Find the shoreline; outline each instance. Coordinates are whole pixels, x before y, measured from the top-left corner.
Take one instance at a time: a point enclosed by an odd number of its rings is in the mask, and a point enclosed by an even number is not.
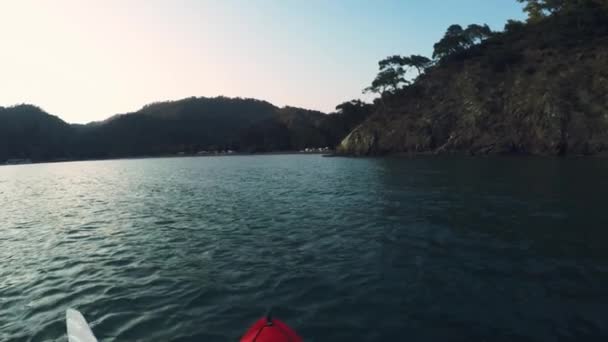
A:
[[[413,153],[409,152],[397,152],[378,154],[367,154],[367,155],[343,153],[329,153],[322,156],[326,157],[365,158],[397,158],[401,159],[428,158],[447,158],[451,157],[480,158],[499,158],[522,159],[530,158],[553,159],[599,159],[608,158],[608,151],[588,155],[580,154],[553,155],[547,154],[532,154],[512,153],[474,154],[463,151],[459,152],[458,151],[440,153],[432,152],[417,152]]]
[[[228,157],[255,156],[290,155],[319,155],[325,158],[345,158],[368,159],[391,158],[401,159],[461,157],[473,159],[486,158],[529,159],[527,158],[544,159],[601,159],[608,158],[608,153],[600,153],[592,155],[546,155],[524,154],[472,154],[463,152],[461,153],[435,153],[429,152],[407,153],[402,152],[394,153],[362,155],[352,154],[338,153],[330,151],[318,152],[282,151],[271,152],[249,153],[245,152],[197,154],[176,154],[141,156],[117,157],[82,159],[71,159],[40,161],[35,161],[20,163],[0,163],[0,167],[5,166],[17,166],[37,164],[44,164],[65,163],[95,161],[128,160],[150,159],[183,158]]]
[[[38,164],[70,163],[73,162],[99,161],[120,160],[158,159],[171,158],[191,158],[220,157],[243,156],[259,156],[282,155],[321,155],[330,154],[332,151],[318,152],[302,152],[293,150],[295,151],[258,152],[260,153],[235,152],[233,153],[219,153],[197,154],[171,154],[161,155],[139,156],[117,157],[100,158],[80,159],[69,159],[40,161],[35,161],[20,163],[0,163],[0,167],[5,166],[16,166]]]

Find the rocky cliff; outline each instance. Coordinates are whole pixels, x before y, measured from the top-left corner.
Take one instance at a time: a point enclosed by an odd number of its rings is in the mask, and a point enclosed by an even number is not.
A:
[[[339,151],[349,154],[366,155],[393,153],[448,153],[495,154],[504,153],[540,155],[595,154],[608,150],[608,16],[605,12],[595,11],[574,15],[557,15],[538,23],[516,25],[467,51],[438,62],[409,86],[376,102],[376,113],[349,134],[341,143]]]

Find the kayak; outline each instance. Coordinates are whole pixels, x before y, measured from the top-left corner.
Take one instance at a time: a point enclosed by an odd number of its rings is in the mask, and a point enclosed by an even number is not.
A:
[[[240,342],[303,342],[302,338],[297,335],[297,333],[286,324],[279,320],[268,316],[263,318],[262,318],[253,324],[240,340]]]
[[[254,323],[247,331],[240,340],[240,342],[303,342],[302,338],[298,336],[296,332],[283,322],[268,315]],[[79,311],[69,308],[66,312],[66,319],[68,342],[98,342],[87,322],[83,315]]]

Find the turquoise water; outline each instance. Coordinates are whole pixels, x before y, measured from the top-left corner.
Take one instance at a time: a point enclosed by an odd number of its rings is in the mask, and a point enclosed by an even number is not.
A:
[[[308,341],[375,341],[384,340],[441,341],[540,341],[608,339],[608,213],[605,200],[608,189],[608,159],[478,159],[456,158],[374,159],[325,158],[307,155],[281,155],[96,161],[0,167],[0,341],[65,341],[64,312],[69,306],[83,311],[101,341],[234,341],[270,307]]]

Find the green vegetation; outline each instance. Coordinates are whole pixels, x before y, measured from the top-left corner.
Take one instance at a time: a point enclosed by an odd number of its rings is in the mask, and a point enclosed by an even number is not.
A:
[[[417,153],[463,153],[475,154],[504,153],[554,155],[574,154],[587,155],[608,152],[608,101],[606,95],[608,84],[608,66],[604,63],[608,56],[608,0],[516,0],[524,4],[524,10],[528,15],[528,22],[508,21],[503,32],[492,32],[487,25],[450,26],[441,40],[434,45],[433,61],[428,63],[422,74],[414,80],[405,79],[399,68],[403,65],[399,56],[391,56],[380,62],[380,73],[370,88],[379,94],[373,114],[345,138],[339,147],[342,152],[350,154]],[[401,77],[381,77],[387,69],[388,75]]]
[[[482,42],[486,39],[492,36],[493,31],[486,25],[471,24],[465,30],[459,25],[453,25],[448,28],[443,38],[439,42],[434,45],[434,49],[433,58],[440,59],[462,52]]]
[[[340,144],[343,138],[347,136],[351,131],[371,115],[374,111],[374,106],[359,100],[352,100],[341,104],[336,107],[336,113],[326,116],[319,126],[322,132],[327,138],[327,146],[331,146],[334,147]]]
[[[561,44],[566,46],[573,39],[585,38],[584,34],[602,34],[605,26],[603,20],[608,10],[608,1],[604,0],[516,0],[525,5],[524,10],[528,15],[528,23],[533,24],[540,24],[547,19],[551,19],[542,30],[535,30],[543,35],[529,38],[541,39],[544,46],[551,44],[560,45],[555,39],[569,38],[569,41]],[[483,52],[496,55],[499,53],[507,55],[511,52],[499,48],[504,42],[511,42],[517,38],[521,38],[520,34],[527,28],[526,24],[515,20],[509,20],[505,25],[504,32],[494,32],[486,25],[471,24],[465,29],[457,24],[452,25],[447,29],[443,38],[434,45],[433,61],[427,61],[426,67],[460,57],[461,60],[479,56],[479,45],[490,39]],[[397,56],[392,56],[380,62],[381,66],[385,60],[394,60]],[[574,28],[579,31],[570,32]],[[494,53],[488,50],[495,49]]]
[[[608,10],[608,3],[604,0],[516,0],[519,2],[525,4],[524,11],[528,14],[530,22],[538,22],[554,14],[567,14],[580,13],[581,11],[596,10]]]
[[[30,159],[34,161],[44,161],[165,155],[181,153],[194,154],[204,151],[266,152],[299,150],[309,147],[335,147],[354,127],[362,122],[372,111],[372,106],[358,101],[351,101],[338,106],[336,113],[329,114],[292,107],[278,108],[267,102],[259,100],[221,97],[213,98],[193,98],[151,104],[134,113],[116,115],[104,121],[81,125],[70,125],[34,106],[23,105],[7,108],[0,107],[0,164],[10,159]]]
[[[417,55],[406,56],[394,55],[379,61],[379,72],[370,86],[364,89],[364,93],[376,93],[380,95],[380,102],[384,104],[383,97],[394,94],[405,86],[409,85],[413,82],[405,77],[409,67],[417,71],[419,77],[425,70],[433,65],[433,61],[425,56]],[[453,25],[448,28],[442,40],[435,44],[433,57],[436,62],[448,57],[465,51],[491,37],[493,33],[487,25],[481,25],[473,24],[464,29],[459,25]]]
[[[72,128],[67,124],[57,117],[46,114],[40,108],[29,105],[14,106],[16,107],[6,108],[0,107],[0,162],[10,159],[21,159],[44,160],[66,158],[68,154],[67,147],[70,143]]]
[[[425,69],[431,65],[432,61],[426,57],[418,55],[405,56],[393,55],[378,62],[380,71],[370,86],[364,89],[364,92],[371,92],[379,94],[382,96],[394,93],[406,85],[412,83],[405,76],[409,68],[414,68],[419,75],[423,73]]]
[[[380,71],[369,87],[365,88],[363,92],[370,92],[380,94],[380,101],[385,96],[393,94],[403,87],[413,83],[405,77],[407,71],[406,67],[414,67],[420,76],[429,66],[455,58],[466,59],[475,47],[492,37],[501,36],[501,33],[493,32],[487,24],[482,25],[472,24],[464,28],[460,25],[455,24],[448,27],[443,38],[434,45],[433,60],[423,56],[414,55],[407,57],[396,55],[387,57],[379,62]],[[604,0],[516,0],[525,5],[524,10],[528,15],[528,22],[537,23],[551,16],[561,15],[570,19],[575,18],[578,29],[597,23],[597,14],[608,10],[608,1]],[[505,33],[511,33],[519,31],[524,28],[524,24],[510,19],[505,26]],[[505,60],[514,59],[514,56],[506,56],[510,53],[502,50],[494,55],[505,53]],[[567,23],[562,23],[562,26],[567,26]]]
[[[364,89],[364,92],[370,92],[380,94],[382,98],[386,94],[392,93],[396,91],[401,88],[401,86],[408,83],[404,76],[405,74],[405,70],[403,67],[396,65],[392,64],[383,68],[381,66],[381,70],[376,77],[372,82],[370,86]]]

